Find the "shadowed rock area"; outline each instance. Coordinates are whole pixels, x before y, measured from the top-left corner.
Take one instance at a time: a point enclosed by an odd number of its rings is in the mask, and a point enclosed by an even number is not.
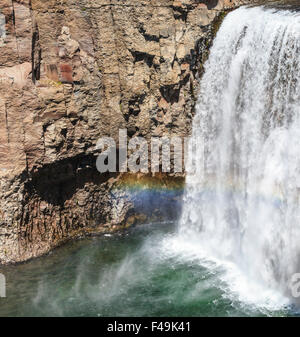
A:
[[[120,128],[127,128],[129,136],[186,136],[190,132],[199,78],[218,22],[227,10],[245,3],[256,2],[249,0],[184,0],[180,1],[158,0],[60,0],[0,0],[0,246],[0,263],[20,262],[43,254],[69,239],[89,233],[111,231],[136,223],[134,199],[128,189],[113,189],[124,177],[116,175],[100,175],[95,168],[95,146],[98,139],[104,136],[116,137]]]

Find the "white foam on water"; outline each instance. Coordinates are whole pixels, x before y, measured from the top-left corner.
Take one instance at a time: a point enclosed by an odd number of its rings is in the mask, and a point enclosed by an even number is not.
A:
[[[203,263],[209,261],[225,270],[222,277],[228,286],[229,292],[243,301],[272,310],[282,307],[289,303],[300,304],[291,295],[290,281],[293,274],[300,272],[300,83],[300,13],[286,10],[278,10],[261,7],[242,7],[228,14],[222,24],[213,44],[200,85],[200,92],[193,124],[192,138],[198,145],[197,149],[190,147],[187,181],[182,215],[177,236],[165,240],[165,250],[183,255],[187,259],[197,259]],[[194,161],[198,170],[193,171]]]
[[[217,286],[224,292],[224,297],[229,299],[233,303],[243,302],[246,309],[258,310],[266,314],[285,308],[289,303],[289,299],[273,289],[266,288],[265,285],[260,283],[255,280],[249,280],[248,276],[234,263],[228,260],[222,260],[213,256],[199,246],[199,242],[189,240],[188,238],[177,235],[164,237],[161,243],[159,252],[162,258],[171,260],[172,257],[176,263],[183,263],[193,265],[196,263],[207,269],[216,279],[222,282],[216,282],[215,286],[211,283],[210,287]],[[199,279],[199,284],[203,281]],[[195,292],[193,296],[198,296]]]

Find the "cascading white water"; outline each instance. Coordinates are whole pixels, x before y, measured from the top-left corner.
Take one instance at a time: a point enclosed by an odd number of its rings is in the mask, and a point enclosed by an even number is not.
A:
[[[194,121],[192,138],[198,141],[198,147],[189,154],[187,184],[183,212],[179,228],[179,235],[198,244],[210,257],[230,262],[237,266],[250,282],[255,282],[291,298],[290,281],[293,273],[300,273],[300,57],[300,12],[259,7],[248,8],[244,7],[231,12],[227,15],[214,41],[201,83],[201,87]],[[197,169],[196,175],[192,173],[192,157],[196,161]],[[199,138],[203,143],[199,147]]]

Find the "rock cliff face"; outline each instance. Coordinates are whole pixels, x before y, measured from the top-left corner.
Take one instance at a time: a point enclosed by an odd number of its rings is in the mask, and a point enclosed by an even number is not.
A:
[[[95,144],[101,136],[117,136],[119,128],[127,128],[129,136],[142,136],[148,138],[152,136],[172,135],[187,136],[190,131],[198,80],[215,28],[224,10],[255,0],[245,0],[79,0],[0,0],[0,252],[0,263],[20,262],[45,253],[68,239],[90,232],[98,232],[116,229],[128,223],[132,203],[125,191],[113,188],[120,183],[121,176],[109,174],[100,175],[95,168]]]

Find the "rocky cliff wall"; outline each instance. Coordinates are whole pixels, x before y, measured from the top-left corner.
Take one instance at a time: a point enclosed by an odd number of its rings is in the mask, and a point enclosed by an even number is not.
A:
[[[132,199],[121,189],[113,189],[124,178],[116,174],[99,174],[95,167],[95,143],[101,136],[117,136],[119,128],[127,128],[129,136],[146,137],[168,135],[187,136],[190,131],[199,76],[213,35],[224,10],[255,1],[225,0],[184,0],[180,1],[156,0],[0,0],[0,241],[0,263],[20,262],[45,253],[68,239],[89,233],[113,230],[132,223]]]

